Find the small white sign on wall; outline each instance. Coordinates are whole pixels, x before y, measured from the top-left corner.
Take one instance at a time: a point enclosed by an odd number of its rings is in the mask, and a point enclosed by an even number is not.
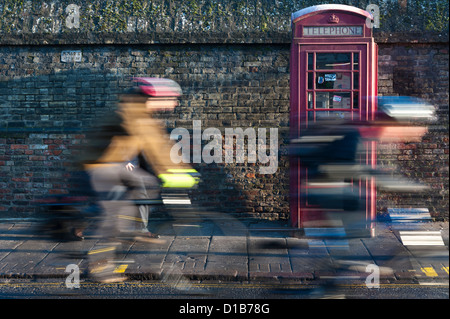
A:
[[[82,54],[81,50],[76,50],[74,51],[62,51],[61,54],[61,62],[81,62]]]

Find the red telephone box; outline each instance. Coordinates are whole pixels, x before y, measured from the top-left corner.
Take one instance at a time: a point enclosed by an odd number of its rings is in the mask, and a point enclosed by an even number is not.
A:
[[[353,120],[373,120],[375,115],[377,90],[377,47],[373,39],[371,25],[372,15],[364,10],[352,6],[331,4],[308,7],[292,14],[293,38],[291,48],[290,75],[290,128],[291,138],[298,137],[308,126],[322,118],[344,117]],[[293,158],[290,163],[291,189],[290,215],[293,227],[303,228],[306,222],[314,219],[314,207],[310,207],[300,194],[307,192],[309,186],[303,182],[307,175],[301,166],[299,158]],[[374,179],[359,180],[360,192],[365,202],[365,218],[369,225],[376,215],[376,197]],[[366,154],[360,158],[361,164],[376,167],[376,142],[366,142]]]

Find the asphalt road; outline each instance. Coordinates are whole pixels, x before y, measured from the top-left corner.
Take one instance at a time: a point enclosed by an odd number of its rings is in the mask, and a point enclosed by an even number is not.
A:
[[[357,299],[449,299],[448,281],[440,281],[418,284],[410,283],[380,284],[379,288],[367,288],[364,283],[338,283],[334,289],[324,289],[328,286],[312,283],[279,283],[249,282],[195,282],[181,279],[170,281],[129,281],[121,283],[107,284],[101,284],[85,281],[80,282],[80,287],[69,289],[62,280],[30,280],[0,279],[0,299],[135,299],[169,299],[173,300],[194,299],[209,299],[258,300],[263,301],[267,299],[315,299],[334,298]]]

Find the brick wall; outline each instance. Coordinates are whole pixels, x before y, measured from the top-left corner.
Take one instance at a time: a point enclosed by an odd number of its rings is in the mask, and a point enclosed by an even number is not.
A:
[[[401,44],[395,45],[379,44],[379,95],[404,95],[420,97],[435,105],[439,120],[429,127],[429,131],[424,137],[421,143],[406,143],[379,145],[379,165],[395,165],[403,175],[416,181],[420,181],[429,186],[430,190],[419,196],[411,194],[380,193],[378,203],[380,210],[386,207],[395,207],[392,205],[399,205],[429,208],[433,216],[444,218],[448,218],[448,166],[449,152],[448,119],[449,107],[448,85],[449,63],[448,46],[444,44]]]
[[[0,153],[1,182],[0,187],[2,197],[0,204],[2,215],[21,216],[33,213],[33,199],[41,195],[64,192],[71,186],[66,182],[70,162],[83,139],[83,132],[98,123],[102,114],[115,108],[118,95],[131,87],[130,76],[165,76],[175,80],[182,86],[184,95],[175,113],[166,117],[167,128],[184,127],[192,131],[192,120],[201,120],[202,128],[217,127],[223,132],[225,128],[248,127],[279,128],[278,140],[282,143],[287,131],[289,119],[289,45],[252,46],[238,45],[175,46],[165,45],[148,45],[131,47],[114,46],[84,47],[82,61],[78,63],[61,63],[60,58],[61,47],[28,47],[10,48],[0,47],[1,72],[0,91],[0,121],[2,127]],[[280,158],[278,172],[273,175],[259,175],[258,163],[232,164],[196,164],[196,168],[202,173],[203,178],[197,198],[201,205],[219,206],[228,212],[242,213],[267,218],[287,217],[288,174],[284,160]]]
[[[289,81],[290,13],[313,4],[317,1],[277,1],[276,5],[265,1],[243,1],[214,5],[221,1],[186,1],[182,7],[171,6],[172,1],[116,1],[117,9],[111,8],[112,2],[95,0],[90,7],[79,1],[65,1],[49,6],[40,1],[18,3],[9,0],[0,2],[0,217],[23,217],[35,215],[34,199],[44,195],[69,191],[72,186],[69,180],[72,159],[80,149],[86,129],[96,124],[103,113],[114,109],[118,94],[130,87],[129,76],[163,76],[175,80],[182,86],[184,94],[179,109],[165,121],[169,130],[178,127],[191,128],[193,120],[201,120],[202,127],[233,128],[277,127],[280,152],[277,173],[264,175],[258,173],[259,163],[209,164],[194,164],[204,178],[195,197],[198,204],[245,216],[275,219],[289,217],[288,197],[289,175],[285,149],[289,124]],[[424,6],[412,1],[403,12],[382,8],[382,28],[375,31],[375,39],[379,46],[379,94],[412,95],[427,99],[438,107],[439,122],[432,126],[422,143],[379,145],[379,164],[396,164],[404,175],[425,182],[432,190],[419,197],[387,193],[380,193],[377,210],[400,205],[426,207],[438,218],[448,219],[448,25],[448,9],[437,15],[444,1],[436,0]],[[66,15],[65,8],[73,2],[81,6],[80,29],[69,29],[65,23]],[[81,50],[81,62],[60,62],[63,50]],[[365,8],[366,1],[352,1],[353,5]],[[146,5],[145,10],[135,10],[128,6]],[[384,1],[371,1],[382,6]]]
[[[2,216],[24,216],[33,214],[33,199],[41,195],[65,192],[70,186],[67,181],[67,166],[83,139],[83,130],[96,124],[102,113],[114,109],[118,95],[130,86],[128,77],[137,75],[156,76],[164,75],[179,82],[184,92],[180,107],[166,121],[168,128],[183,127],[191,129],[193,120],[201,120],[202,128],[216,127],[222,130],[227,127],[278,127],[281,155],[287,142],[287,132],[289,125],[289,44],[274,45],[197,45],[175,46],[167,45],[82,47],[83,57],[80,63],[61,63],[60,58],[61,47],[1,47],[0,116],[2,131],[0,138],[0,208]],[[423,143],[387,145],[379,145],[379,164],[396,164],[406,176],[423,181],[432,187],[432,191],[418,198],[396,194],[380,194],[379,210],[391,205],[418,205],[429,207],[435,216],[446,217],[448,208],[448,126],[444,123],[448,116],[448,53],[445,45],[403,45],[381,44],[379,52],[379,94],[415,95],[433,102],[438,106],[439,123],[431,127]],[[280,155],[277,173],[272,175],[258,174],[258,163],[230,164],[195,164],[196,168],[203,174],[203,180],[196,198],[201,205],[216,206],[228,212],[265,218],[287,218],[289,174],[286,158]]]

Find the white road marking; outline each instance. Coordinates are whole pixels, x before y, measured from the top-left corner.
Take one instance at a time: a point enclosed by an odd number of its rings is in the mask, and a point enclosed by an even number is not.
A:
[[[407,246],[409,245],[424,246],[443,246],[445,245],[442,239],[441,233],[438,231],[401,231],[399,232],[402,243]]]

